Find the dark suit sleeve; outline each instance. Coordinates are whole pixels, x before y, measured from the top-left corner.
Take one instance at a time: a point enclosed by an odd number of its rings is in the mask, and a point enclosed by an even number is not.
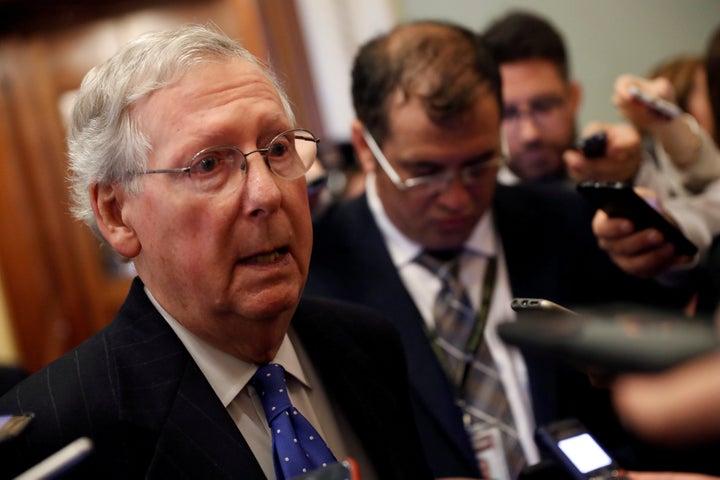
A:
[[[4,413],[33,413],[35,417],[21,436],[0,446],[3,459],[3,471],[17,474],[41,461],[81,436],[88,436],[103,444],[105,439],[111,439],[113,446],[127,437],[117,430],[118,407],[114,395],[116,391],[107,366],[95,352],[101,345],[96,341],[91,341],[55,361],[22,382],[0,399],[0,410]],[[128,472],[121,465],[123,456],[122,449],[114,452],[115,458],[108,464],[117,466],[117,472]],[[101,462],[102,452],[95,452],[83,464],[89,473],[96,461]],[[98,375],[94,373],[101,370],[104,374]],[[94,379],[88,384],[88,378]],[[91,413],[89,405],[93,405]]]

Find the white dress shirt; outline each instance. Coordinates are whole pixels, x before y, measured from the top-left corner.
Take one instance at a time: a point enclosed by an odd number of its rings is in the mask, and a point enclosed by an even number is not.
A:
[[[267,478],[271,480],[276,479],[273,462],[271,434],[261,402],[254,389],[248,383],[257,369],[257,365],[242,360],[218,349],[189,331],[161,307],[146,286],[145,291],[151,301],[179,338],[238,427]],[[364,479],[373,479],[377,477],[364,450],[347,420],[339,409],[333,407],[314,368],[301,343],[291,329],[285,337],[273,362],[281,364],[285,370],[289,396],[292,403],[318,431],[338,460],[351,457],[355,460]]]
[[[512,294],[502,244],[494,227],[492,210],[488,210],[482,217],[465,243],[460,270],[460,278],[477,312],[480,303],[483,278],[488,257],[496,256],[498,265],[495,285],[484,333],[490,351],[495,362],[508,399],[523,450],[529,465],[538,462],[540,457],[534,439],[535,424],[529,392],[527,370],[522,355],[516,348],[507,346],[497,337],[496,328],[500,322],[514,321],[516,316],[511,307]],[[366,181],[366,193],[370,210],[384,238],[385,244],[404,284],[414,301],[426,324],[431,331],[435,328],[432,310],[434,301],[441,288],[440,279],[426,268],[413,261],[424,250],[421,245],[409,239],[394,226],[385,212],[375,187],[375,174],[368,174]]]

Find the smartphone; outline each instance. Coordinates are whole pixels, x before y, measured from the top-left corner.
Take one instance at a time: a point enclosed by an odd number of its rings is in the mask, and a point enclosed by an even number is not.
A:
[[[327,466],[292,478],[292,480],[359,480],[360,478],[356,462],[350,458],[345,459],[345,460],[333,463]]]
[[[639,89],[636,85],[630,86],[630,92],[634,99],[645,106],[657,115],[663,118],[672,119],[676,117],[682,113],[681,109],[673,103],[667,101],[646,93]]]
[[[607,147],[607,133],[604,131],[600,131],[592,135],[580,139],[576,142],[575,147],[577,150],[581,151],[584,156],[589,159],[599,158],[605,156]]]
[[[594,208],[601,209],[611,217],[620,217],[630,219],[638,231],[650,228],[654,228],[660,231],[666,240],[674,244],[677,254],[693,256],[697,253],[698,249],[682,232],[682,231],[651,206],[628,185],[620,182],[602,182],[586,181],[577,185],[578,192],[589,201]]]
[[[574,311],[556,303],[546,299],[536,298],[523,298],[517,297],[512,299],[511,304],[512,309],[517,312],[526,312],[530,311],[535,312],[540,312],[563,313],[577,315]]]
[[[621,474],[619,465],[583,425],[576,419],[565,419],[538,427],[536,431],[536,440],[540,447],[551,455],[575,480],[620,480],[626,478]]]
[[[0,415],[0,442],[6,441],[16,437],[26,428],[34,416],[32,413],[23,413],[25,414],[13,415]]]

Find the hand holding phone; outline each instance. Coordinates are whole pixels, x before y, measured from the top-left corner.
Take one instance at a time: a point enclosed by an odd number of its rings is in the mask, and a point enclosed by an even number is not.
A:
[[[698,247],[685,237],[681,230],[651,206],[628,185],[617,182],[599,182],[589,181],[578,184],[577,189],[580,194],[589,201],[594,208],[601,209],[611,217],[627,218],[633,222],[636,230],[643,230],[649,228],[654,228],[660,231],[666,240],[674,244],[676,254],[692,256],[698,252]]]

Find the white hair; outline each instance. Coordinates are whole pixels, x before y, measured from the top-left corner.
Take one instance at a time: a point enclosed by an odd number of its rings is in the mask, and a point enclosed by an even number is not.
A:
[[[132,113],[132,106],[153,92],[174,82],[191,67],[204,62],[238,58],[251,62],[259,67],[278,91],[285,113],[292,125],[295,121],[289,100],[274,74],[239,43],[205,26],[186,25],[172,30],[147,33],[130,42],[107,61],[93,68],[84,78],[74,105],[67,136],[72,203],[71,211],[77,219],[82,220],[99,236],[97,223],[92,210],[89,191],[92,185],[122,184],[131,194],[141,191],[136,174],[145,170],[151,146],[141,131]]]

